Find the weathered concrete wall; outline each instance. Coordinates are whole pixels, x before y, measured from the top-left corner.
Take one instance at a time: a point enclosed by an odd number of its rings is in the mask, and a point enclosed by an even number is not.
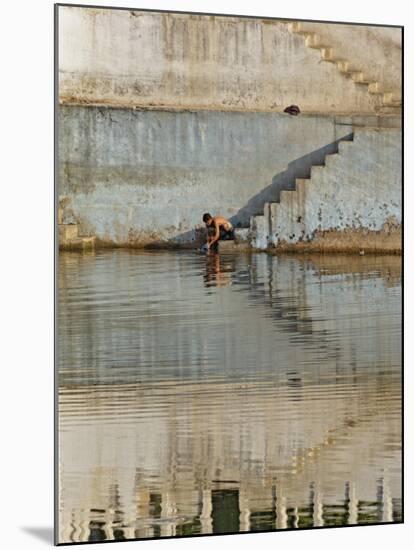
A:
[[[95,235],[105,243],[137,245],[167,241],[191,241],[195,225],[200,224],[203,212],[222,213],[236,223],[248,224],[250,216],[261,211],[265,202],[278,200],[281,189],[293,189],[296,177],[309,177],[311,166],[322,163],[326,153],[334,151],[337,140],[352,133],[352,125],[330,117],[305,116],[293,117],[286,114],[266,113],[231,113],[207,111],[180,113],[107,108],[62,106],[60,110],[59,155],[59,196],[65,197],[64,222],[77,222],[82,235]]]
[[[321,168],[326,156],[337,152],[337,141],[351,134],[357,118],[382,114],[372,125],[387,126],[392,118],[384,113],[399,113],[401,29],[308,23],[308,32],[281,21],[228,17],[60,7],[59,12],[59,97],[61,101],[59,139],[59,196],[65,202],[64,223],[77,223],[80,235],[98,237],[98,244],[140,246],[150,244],[191,243],[204,210],[222,214],[245,227],[253,215],[253,245],[264,249],[268,243],[286,248],[347,249],[397,250],[401,245],[401,192],[399,131],[394,132],[394,140],[362,140],[349,146],[350,155],[340,154],[334,168],[332,156],[329,170]],[[298,119],[278,112],[290,103],[298,103],[304,113]],[[296,178],[309,178],[312,166],[312,192],[303,182],[293,194]],[[367,188],[371,199],[369,206],[361,191]]]
[[[381,97],[367,93],[367,87],[358,85],[339,71],[336,64],[322,61],[320,51],[306,47],[302,37],[289,31],[287,23],[279,21],[229,17],[150,13],[135,11],[91,9],[60,7],[59,12],[59,54],[60,100],[65,103],[79,103],[125,105],[135,105],[139,107],[282,111],[289,104],[298,104],[304,112],[370,113],[381,107]],[[349,61],[357,65],[371,65],[376,75],[393,80],[400,69],[394,62],[398,55],[398,30],[352,26],[338,26],[338,41],[341,51],[347,49]],[[329,30],[330,26],[322,24],[321,29]]]
[[[402,171],[401,166],[401,133],[399,129],[366,129],[355,130],[353,141],[340,142],[338,154],[326,156],[326,166],[312,166],[311,178],[297,181],[296,190],[283,192],[279,203],[275,202],[264,208],[264,215],[252,220],[253,245],[259,248],[274,246],[285,249],[334,249],[401,250]]]

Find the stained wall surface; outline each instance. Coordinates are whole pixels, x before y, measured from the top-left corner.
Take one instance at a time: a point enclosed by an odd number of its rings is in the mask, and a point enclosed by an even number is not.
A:
[[[322,61],[320,49],[307,48],[303,37],[290,31],[288,23],[276,20],[179,14],[151,13],[136,11],[71,8],[64,7],[59,10],[59,51],[60,97],[62,102],[141,106],[160,108],[195,108],[200,109],[282,111],[287,105],[298,104],[304,112],[373,113],[379,106],[382,98],[367,92],[367,87],[355,84],[353,80],[340,72],[336,64]],[[368,69],[382,80],[386,74],[395,83],[395,72],[400,74],[401,30],[373,27],[367,32],[362,26],[323,25],[330,33],[328,43],[337,44],[340,53],[350,48],[351,62],[359,68]],[[371,49],[375,58],[374,64],[367,61],[367,53]],[[332,41],[332,35],[339,38]]]

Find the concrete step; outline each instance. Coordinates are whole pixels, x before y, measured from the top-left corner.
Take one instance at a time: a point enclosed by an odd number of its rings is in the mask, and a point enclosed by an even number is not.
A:
[[[383,115],[394,115],[399,116],[402,122],[401,115],[402,117],[401,108],[401,104],[397,105],[382,105],[380,112]]]
[[[358,72],[359,70],[357,67],[353,66],[349,60],[345,59],[336,58],[336,61],[339,71],[343,73],[354,72]]]
[[[348,73],[351,77],[354,83],[368,86],[368,90],[372,82],[362,71],[349,71]]]
[[[246,243],[249,241],[249,234],[250,228],[235,228],[234,232],[235,236],[235,241],[237,244]]]
[[[74,239],[78,237],[78,225],[76,224],[64,224],[60,223],[59,225],[58,223],[59,235],[59,243],[64,243],[69,240]]]
[[[288,23],[288,27],[291,32],[300,34],[303,33],[303,23],[298,21],[295,21]]]
[[[318,28],[318,24],[317,23],[315,27],[315,24],[311,22],[301,21],[295,21],[288,24],[288,27],[291,32],[298,34],[306,34],[304,35],[311,34],[315,34]]]
[[[339,153],[332,153],[334,154],[329,154],[325,156],[325,167],[330,166],[336,162],[339,158]]]
[[[292,201],[291,200],[292,194],[296,192],[292,190],[282,190],[280,193],[280,203],[284,203]]]
[[[271,202],[266,202],[264,205],[264,212],[263,212],[266,219],[269,223],[270,216]]]
[[[401,105],[402,100],[401,91],[385,90],[383,85],[378,82],[372,82],[368,87],[368,91],[372,94],[382,95],[382,103],[385,105],[397,106]]]
[[[320,49],[321,53],[321,57],[322,59],[327,61],[336,62],[336,61],[334,58],[333,49],[329,47],[325,47]]]
[[[303,180],[298,182],[298,187],[296,191],[281,191],[281,200],[276,212],[272,219],[271,234],[268,240],[276,247],[281,241],[292,242],[302,238],[304,227],[303,223],[305,207],[305,199],[307,191],[306,182],[311,180]]]
[[[270,224],[273,224],[273,222],[280,206],[280,202],[269,203]]]
[[[365,224],[371,223],[372,209],[372,200],[378,200],[371,194],[379,189],[385,197],[383,206],[393,211],[395,206],[393,202],[388,204],[388,196],[393,197],[392,192],[384,191],[388,186],[378,187],[377,180],[383,178],[383,182],[394,181],[395,168],[399,160],[394,158],[394,147],[398,146],[398,132],[394,129],[377,131],[374,127],[355,130],[355,144],[351,141],[340,142],[339,148],[349,153],[345,159],[345,166],[332,164],[334,158],[343,160],[341,153],[326,156],[326,166],[312,166],[312,179],[296,179],[296,192],[282,192],[280,204],[272,223],[269,241],[276,246],[311,241],[316,231],[342,230],[349,227],[354,227],[354,223],[361,224],[360,220],[366,218]],[[390,214],[378,212],[375,216],[386,219]],[[383,147],[388,161],[381,165]],[[367,192],[366,185],[370,185],[371,193]],[[395,190],[399,188],[398,181],[394,184]],[[323,178],[316,177],[318,173],[323,173]],[[368,164],[365,159],[375,159]],[[381,227],[382,220],[377,227]]]
[[[348,124],[352,126],[357,129],[360,127],[370,128],[401,128],[401,116],[392,116],[390,115],[384,116],[377,114],[373,115],[354,115],[350,117],[342,117],[340,116],[336,117],[336,122],[339,124]],[[347,141],[346,139],[341,141]]]
[[[398,106],[402,104],[402,96],[400,92],[384,92],[383,97],[383,104],[385,105]]]
[[[385,91],[382,88],[382,87],[378,81],[374,81],[373,83],[372,81],[368,88],[368,91],[373,94],[381,94]]]
[[[220,253],[236,253],[248,250],[249,248],[249,241],[239,242],[235,240],[221,240],[223,241],[219,241],[219,246],[218,248]]]
[[[301,195],[307,191],[311,183],[311,179],[309,177],[308,179],[302,178],[297,178],[295,182],[296,188],[296,189],[300,195],[301,193]]]
[[[257,215],[251,217],[250,222],[250,242],[251,246],[255,249],[265,250],[268,246],[269,228],[269,221],[267,217],[263,215]]]
[[[279,202],[264,203],[263,214],[251,218],[250,237],[252,247],[258,249],[265,249],[272,245],[276,247],[281,239],[291,243],[296,239],[300,239],[305,238],[305,227],[306,199],[309,192],[314,188],[318,188],[321,183],[318,174],[322,174],[327,167],[335,164],[340,156],[338,152],[325,156],[325,165],[313,165],[311,168],[311,178],[297,178],[295,181],[295,189],[291,190],[285,189],[281,190]],[[344,141],[346,150],[353,142],[351,141]],[[339,145],[344,142],[340,141]]]
[[[269,206],[269,210],[270,214],[269,219],[269,229],[268,244],[271,246],[276,246],[278,241],[277,232],[277,223],[280,207],[281,209],[280,203],[271,203]]]
[[[311,179],[313,179],[318,176],[318,174],[322,173],[324,171],[325,167],[326,166],[316,165],[311,167]]]
[[[85,250],[94,248],[96,241],[96,236],[90,237],[78,237],[68,240],[60,245],[60,248],[66,250]]]
[[[323,43],[317,33],[310,32],[305,35],[306,36],[305,41],[306,46],[307,46],[314,49],[330,48],[330,44]]]
[[[352,173],[358,174],[365,169],[365,154],[369,155],[377,150],[377,144],[381,144],[381,138],[378,134],[378,124],[373,127],[363,127],[355,129],[352,140],[340,140],[338,146],[338,152],[326,155],[324,165],[312,165],[310,178],[296,178],[295,183],[295,189],[284,189],[280,191],[280,201],[264,203],[263,214],[251,217],[250,240],[251,246],[256,249],[264,250],[272,246],[276,247],[310,240],[321,223],[335,227],[342,223],[342,217],[337,220],[338,212],[335,207],[328,216],[326,212],[326,204],[335,204],[335,198],[337,193],[343,192],[343,188],[337,185],[345,178],[349,189],[353,189],[350,195],[360,192],[360,186],[354,177],[348,177],[344,167]],[[379,132],[384,134],[383,138],[387,140],[389,134],[395,133],[395,128],[385,128]],[[347,211],[346,200],[342,199],[342,207],[346,215],[351,215]],[[363,200],[359,206],[363,209],[365,204]]]

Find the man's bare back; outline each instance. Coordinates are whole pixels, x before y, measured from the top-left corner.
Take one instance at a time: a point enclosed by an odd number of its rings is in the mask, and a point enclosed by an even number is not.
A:
[[[222,216],[212,216],[208,213],[203,215],[203,220],[206,225],[208,233],[207,238],[207,248],[210,250],[217,250],[218,246],[218,242],[220,239],[225,240],[230,240],[234,239],[233,228],[231,222]]]

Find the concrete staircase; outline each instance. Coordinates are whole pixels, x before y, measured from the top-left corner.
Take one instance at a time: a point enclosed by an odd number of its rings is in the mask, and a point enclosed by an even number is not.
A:
[[[325,165],[311,167],[310,178],[296,178],[295,190],[281,190],[279,202],[265,202],[263,214],[252,216],[250,220],[250,229],[248,238],[252,247],[261,250],[282,245],[288,245],[312,241],[317,233],[327,231],[347,231],[352,230],[379,231],[386,227],[394,226],[399,227],[401,223],[401,131],[397,129],[355,128],[353,141],[340,140],[337,153],[325,155]]]
[[[250,218],[250,227],[247,234],[245,228],[236,231],[236,238],[247,240],[254,249],[264,250],[276,244],[271,225],[271,221],[274,217],[277,205],[282,204],[282,210],[286,203],[290,203],[297,197],[302,199],[303,191],[303,186],[310,181],[311,173],[315,174],[316,170],[326,165],[327,159],[337,154],[341,143],[345,142],[350,143],[349,135],[339,141],[337,150],[330,154],[325,155],[324,163],[316,166],[312,166],[310,170],[310,178],[295,178],[295,189],[289,189],[281,190],[279,200],[265,203],[262,214],[255,215]],[[288,226],[293,226],[290,220]]]
[[[290,32],[303,36],[307,47],[320,50],[322,60],[336,64],[340,72],[345,76],[353,80],[356,85],[366,87],[368,93],[378,96],[379,100],[379,108],[381,112],[388,113],[395,113],[401,111],[402,101],[401,90],[398,83],[393,82],[391,77],[392,86],[390,82],[384,83],[376,70],[361,66],[364,64],[353,63],[348,59],[343,57],[339,52],[342,48],[339,44],[336,48],[333,44],[334,36],[329,36],[328,25],[321,26],[321,24],[308,22],[292,22],[287,24]],[[323,32],[328,33],[324,37],[320,36]],[[347,49],[342,45],[343,50]],[[388,62],[392,63],[392,59]]]
[[[87,250],[92,248],[95,246],[96,236],[83,236],[79,235],[79,225],[75,223],[63,223],[63,209],[59,207],[58,210],[58,227],[59,249],[68,250]]]

